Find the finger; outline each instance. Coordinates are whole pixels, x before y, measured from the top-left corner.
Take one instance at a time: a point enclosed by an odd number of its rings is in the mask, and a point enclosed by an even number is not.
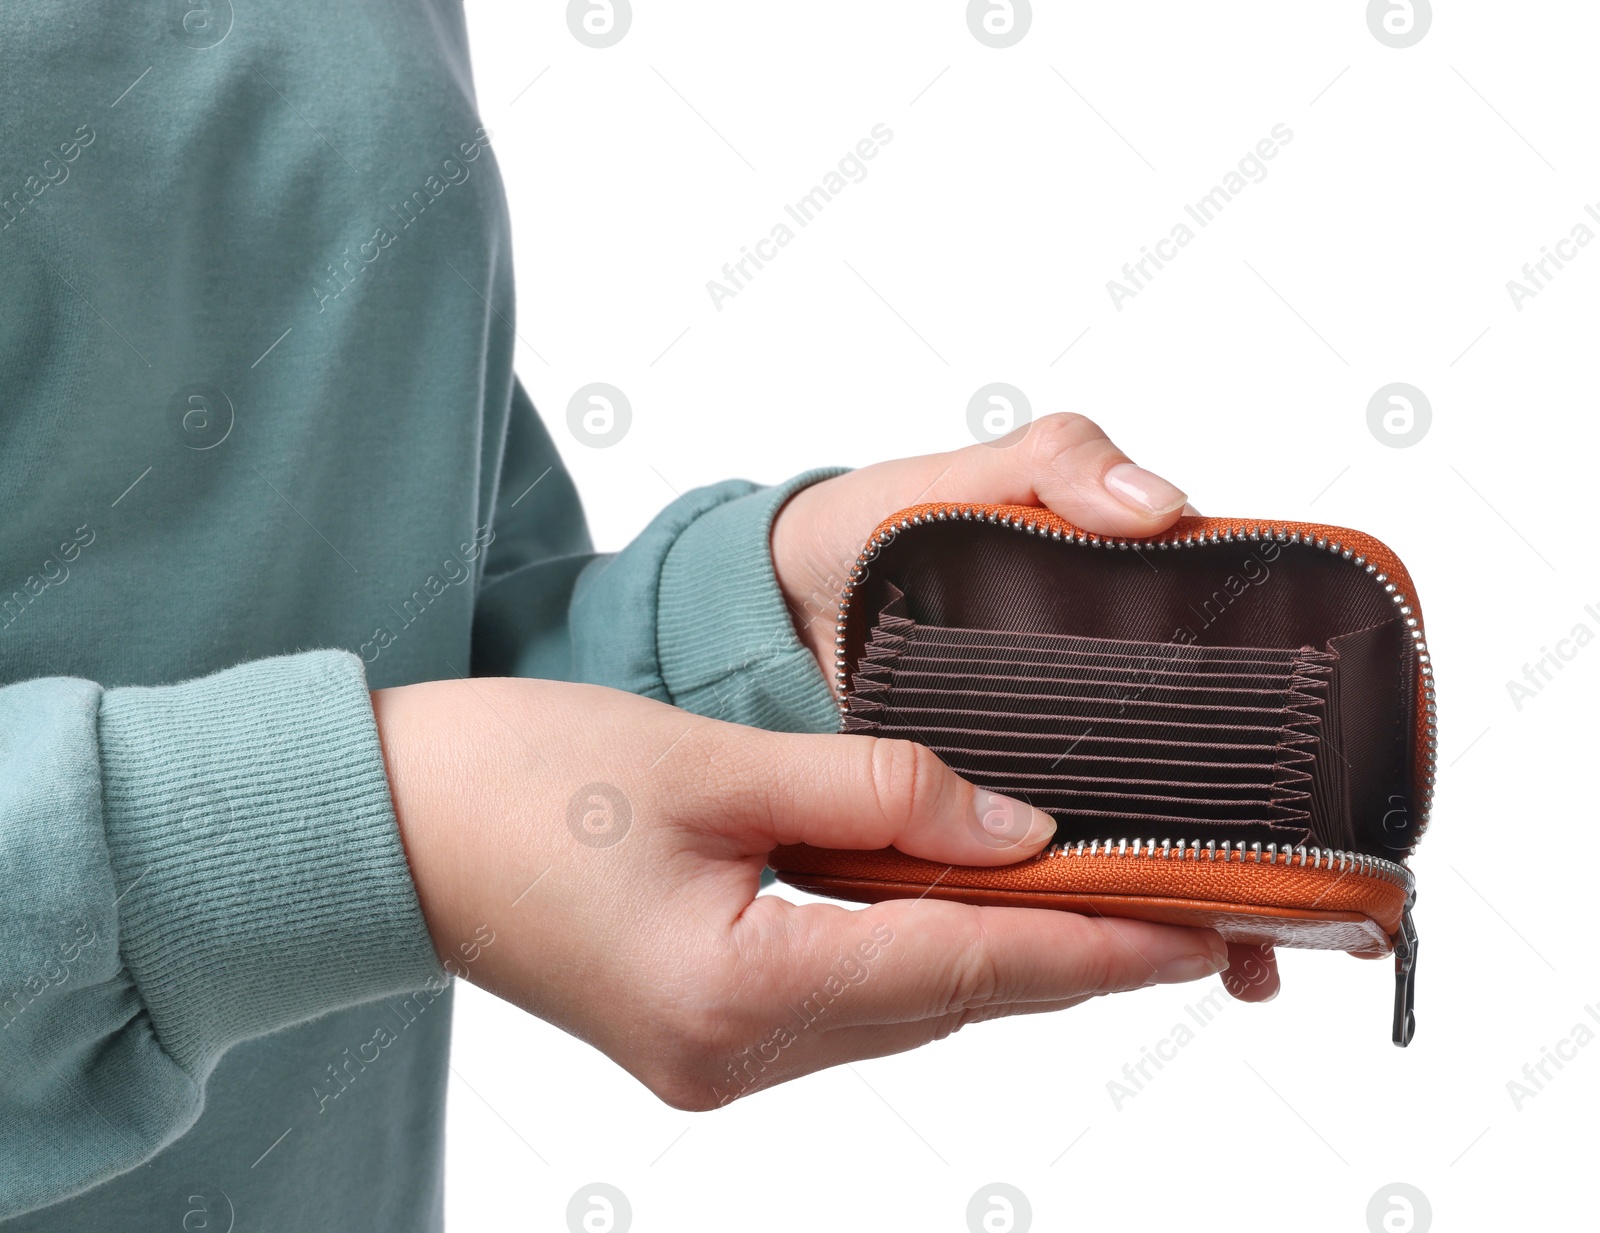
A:
[[[1215,931],[1034,909],[980,907],[926,900],[884,902],[856,912],[824,905],[767,910],[767,934],[787,944],[777,948],[785,975],[781,993],[787,1004],[812,1007],[812,1017],[838,1027],[912,1023],[958,1016],[994,1007],[1066,1002],[1108,992],[1200,979],[1228,966],[1228,949]]]
[[[1077,414],[1056,414],[1042,418],[991,444],[884,464],[854,474],[863,483],[871,482],[875,492],[889,507],[931,501],[1044,504],[1074,524],[1100,534],[1148,535],[1171,525],[1185,505],[1186,495],[1177,486],[1132,462],[1093,420]],[[841,487],[854,477],[842,477]]]
[[[1171,525],[1185,505],[1185,496],[1174,484],[1134,464],[1091,419],[1075,414],[1055,414],[1041,418],[992,443],[876,464],[802,491],[786,507],[774,531],[775,558],[832,560],[834,544],[858,545],[885,514],[917,503],[940,502],[1046,505],[1072,523],[1096,534],[1138,535],[1155,533]]]
[[[739,782],[721,796],[726,805],[707,819],[742,845],[742,854],[765,852],[778,844],[805,843],[829,848],[872,849],[893,846],[910,855],[950,864],[993,865],[1012,862],[1037,854],[1055,832],[1055,822],[1046,814],[1023,802],[973,786],[955,774],[927,747],[908,741],[864,736],[749,734],[726,764]]]
[[[965,451],[974,484],[982,488],[984,473],[1023,472],[1031,487],[1033,497],[1076,525],[1101,534],[1148,535],[1171,525],[1187,501],[1186,494],[1171,482],[1131,461],[1094,421],[1080,415],[1060,414],[1045,417],[1022,430],[1014,448],[976,447]]]
[[[751,1066],[749,1050],[734,1059],[741,1064],[722,1072],[718,1095],[733,1099],[819,1071],[846,1064],[906,1052],[943,1039],[971,1024],[1010,1016],[1052,1013],[1076,1007],[1095,995],[1086,995],[1066,1000],[998,1005],[953,1015],[904,1023],[840,1027],[824,1030],[819,1022],[814,1028],[796,1031],[789,1047],[771,1065]]]
[[[998,1004],[945,1016],[918,1020],[907,1023],[838,1027],[819,1035],[809,1044],[813,1047],[798,1053],[794,1073],[784,1075],[785,1079],[847,1063],[905,1052],[945,1038],[972,1024],[1016,1016],[1053,1013],[1077,1007],[1099,995],[1082,995],[1068,999]]]
[[[1274,947],[1269,943],[1230,943],[1228,947],[1230,963],[1223,977],[1223,984],[1228,993],[1237,1000],[1244,1002],[1266,1002],[1276,997],[1280,989],[1280,980]]]

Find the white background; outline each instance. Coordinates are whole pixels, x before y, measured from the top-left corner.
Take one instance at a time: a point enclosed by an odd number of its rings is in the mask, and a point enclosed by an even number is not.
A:
[[[1396,51],[1370,34],[1362,3],[1041,4],[1021,42],[995,51],[969,33],[962,3],[638,4],[627,37],[604,51],[581,45],[550,1],[470,5],[480,103],[508,184],[517,245],[519,369],[582,486],[600,546],[618,548],[678,491],[734,474],[771,482],[818,463],[855,463],[967,444],[966,401],[985,382],[1012,382],[1035,408],[1093,414],[1139,462],[1175,480],[1207,514],[1326,520],[1379,534],[1408,561],[1424,603],[1439,677],[1443,765],[1435,822],[1420,851],[1418,1039],[1404,1052],[1389,1044],[1391,967],[1324,953],[1284,953],[1284,992],[1269,1006],[1230,1005],[1119,1112],[1106,1083],[1170,1032],[1201,986],[1154,988],[1060,1014],[978,1026],[922,1052],[835,1070],[702,1116],[672,1111],[589,1047],[462,985],[451,1091],[448,1211],[452,1228],[562,1229],[571,1193],[597,1179],[623,1188],[643,1229],[961,1229],[974,1190],[1004,1180],[1030,1196],[1036,1228],[1365,1229],[1368,1198],[1395,1180],[1422,1188],[1440,1229],[1546,1228],[1589,1191],[1600,1047],[1584,1047],[1518,1112],[1506,1085],[1600,1008],[1594,925],[1594,697],[1600,646],[1588,647],[1518,711],[1505,684],[1581,621],[1600,634],[1591,506],[1599,243],[1517,309],[1505,285],[1600,203],[1593,62],[1600,15],[1591,4],[1449,4],[1417,45]],[[795,242],[718,312],[705,288],[880,121],[894,140]],[[1105,287],[1280,122],[1295,135],[1253,184],[1119,312]],[[633,429],[611,449],[585,448],[564,427],[567,398],[591,380],[615,383],[633,402]],[[1383,445],[1367,428],[1368,397],[1395,380],[1416,384],[1433,404],[1432,429],[1409,449]]]

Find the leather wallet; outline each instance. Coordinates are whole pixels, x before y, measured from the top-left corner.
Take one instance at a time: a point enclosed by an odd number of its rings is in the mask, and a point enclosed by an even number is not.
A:
[[[781,880],[807,891],[855,901],[928,897],[1213,927],[1229,940],[1395,956],[1394,1043],[1408,1045],[1415,1028],[1415,881],[1407,860],[1430,818],[1436,755],[1436,694],[1419,604],[1407,570],[1387,546],[1360,531],[1303,522],[1191,517],[1148,539],[1088,534],[1047,510],[1025,506],[922,504],[897,513],[874,530],[842,591],[836,639],[841,730],[919,741],[973,784],[1031,803],[1058,822],[1051,844],[1035,858],[996,867],[947,866],[888,850],[846,852],[791,844],[768,858]]]

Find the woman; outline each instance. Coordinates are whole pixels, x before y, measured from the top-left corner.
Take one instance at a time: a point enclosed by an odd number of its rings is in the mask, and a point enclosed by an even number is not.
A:
[[[811,1070],[919,1045],[979,1018],[1068,1006],[1102,992],[1204,976],[1228,964],[1212,932],[918,901],[851,912],[754,896],[772,845],[802,839],[974,864],[1023,859],[1050,838],[1049,817],[961,782],[917,746],[835,736],[826,606],[869,528],[911,500],[1037,501],[1102,534],[1151,534],[1174,521],[1184,494],[1128,461],[1089,420],[1053,415],[1007,443],[759,487],[735,481],[686,494],[615,557],[592,553],[576,492],[512,368],[516,344],[508,227],[491,141],[475,111],[461,6],[439,2],[125,5],[96,0],[71,12],[20,0],[0,13],[1,135],[0,545],[0,850],[11,891],[0,913],[0,1210],[22,1229],[182,1228],[216,1191],[257,1228],[437,1228],[451,975],[463,975],[590,1041],[674,1105],[699,1109]],[[870,938],[872,975],[824,1028],[771,1048],[772,1024]],[[1273,974],[1240,996],[1271,997]]]

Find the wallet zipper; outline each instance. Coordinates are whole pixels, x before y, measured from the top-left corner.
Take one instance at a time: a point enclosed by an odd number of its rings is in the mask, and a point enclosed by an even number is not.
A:
[[[1415,901],[1414,886],[1407,898],[1402,914],[1400,931],[1395,935],[1396,975],[1392,1037],[1394,1045],[1405,1048],[1410,1042],[1415,1032],[1415,971],[1417,959],[1418,937],[1412,914],[1412,907]]]
[[[1356,873],[1368,877],[1378,877],[1408,891],[1398,932],[1391,938],[1395,955],[1396,982],[1393,1011],[1392,1042],[1406,1048],[1415,1033],[1415,971],[1419,938],[1411,911],[1416,899],[1415,875],[1403,864],[1367,854],[1312,846],[1254,842],[1247,845],[1230,841],[1153,839],[1084,840],[1053,844],[1034,859],[1094,858],[1102,854],[1162,859],[1249,862]]]
[[[1047,847],[1035,860],[1109,856],[1180,860],[1268,864],[1355,873],[1388,881],[1414,894],[1414,874],[1403,864],[1363,853],[1315,846],[1254,842],[1156,838],[1147,839],[1087,840],[1069,841]]]
[[[1422,802],[1412,850],[1431,820],[1437,760],[1437,699],[1432,666],[1418,606],[1386,569],[1346,542],[1351,532],[1327,525],[1291,522],[1241,524],[1229,519],[1185,518],[1186,529],[1147,537],[1102,536],[1081,530],[1048,510],[981,504],[929,505],[881,524],[863,547],[842,590],[836,625],[835,693],[842,720],[849,704],[846,641],[853,596],[870,562],[903,531],[925,524],[952,521],[979,521],[1034,536],[1096,549],[1168,551],[1238,543],[1301,544],[1337,556],[1363,571],[1389,597],[1406,626],[1416,655],[1422,716]],[[1158,859],[1235,860],[1323,868],[1379,877],[1406,888],[1407,897],[1399,929],[1392,937],[1396,976],[1392,1039],[1397,1046],[1408,1046],[1415,1029],[1414,998],[1418,937],[1411,911],[1416,897],[1414,876],[1405,864],[1366,854],[1304,846],[1250,845],[1180,839],[1079,841],[1048,848],[1039,858],[1141,855]]]

